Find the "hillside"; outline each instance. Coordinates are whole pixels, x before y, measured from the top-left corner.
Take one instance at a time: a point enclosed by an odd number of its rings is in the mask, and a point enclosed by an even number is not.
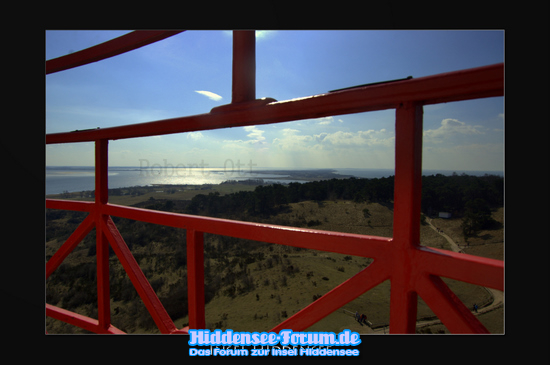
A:
[[[207,327],[238,330],[269,330],[368,265],[369,259],[263,243],[205,234],[205,290]],[[386,194],[393,181],[388,179],[362,183],[359,178],[321,183],[317,182],[290,186],[259,186],[222,184],[218,186],[150,189],[131,195],[123,191],[109,199],[114,203],[156,209],[335,231],[392,237],[392,195]],[[187,323],[187,292],[185,230],[153,225],[114,217],[117,226],[160,299],[179,328]],[[46,302],[93,317],[97,317],[95,270],[95,233],[94,229],[46,282]],[[112,325],[130,333],[157,333],[154,324],[115,256],[111,253],[110,266]],[[359,325],[343,310],[364,312],[375,327],[375,331],[383,331],[389,320],[389,282],[384,282],[314,325],[308,330],[338,331],[349,329],[361,333],[371,333],[372,329]],[[469,253],[502,259],[503,245],[503,209],[493,208],[492,217],[497,223],[464,239],[460,217],[446,220],[436,218],[432,220]],[[85,213],[46,210],[46,261],[85,217]],[[480,307],[491,302],[492,296],[483,288],[447,280],[448,284],[469,308],[476,302]],[[427,225],[421,225],[421,245],[449,249],[448,241]],[[503,333],[502,310],[496,310],[479,318],[493,333]],[[46,322],[48,333],[81,333],[79,329],[48,318]],[[419,298],[418,319],[434,317],[432,312]],[[435,326],[433,332],[445,330]]]
[[[206,306],[206,317],[207,327],[211,329],[217,328],[247,331],[268,331],[276,325],[364,268],[370,263],[370,259],[276,245],[257,248],[255,252],[263,252],[265,259],[247,265],[245,269],[250,276],[254,289],[236,296],[216,295]],[[321,223],[313,228],[318,229],[392,237],[392,212],[389,208],[376,203],[369,204],[365,203],[360,204],[347,201],[332,201],[320,203],[310,202],[291,203],[291,212],[280,214],[276,217],[278,224],[286,222],[295,223],[317,221]],[[389,282],[384,282],[310,327],[309,331],[327,331],[338,332],[344,329],[350,329],[359,333],[373,333],[373,330],[356,322],[344,309],[353,312],[365,313],[379,332],[383,326],[389,324],[389,308],[390,286]],[[460,282],[444,279],[461,300],[470,308],[476,303],[481,307],[490,303],[492,299],[489,293],[483,288]],[[447,241],[428,226],[421,226],[421,245],[449,249]],[[433,313],[420,298],[417,316],[419,320],[434,317]],[[176,324],[182,327],[187,321],[187,317],[177,319]],[[372,216],[365,219],[363,211],[366,207]],[[492,323],[484,325],[494,328],[495,332],[503,332]]]

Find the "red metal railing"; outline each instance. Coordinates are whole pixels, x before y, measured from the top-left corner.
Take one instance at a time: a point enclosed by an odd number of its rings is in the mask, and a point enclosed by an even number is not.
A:
[[[233,95],[231,104],[215,108],[205,114],[109,128],[46,135],[46,144],[95,141],[95,202],[46,199],[46,208],[88,212],[88,216],[46,264],[46,279],[50,276],[77,244],[95,227],[97,252],[98,318],[92,319],[46,303],[46,315],[97,333],[124,333],[112,325],[110,316],[108,250],[110,245],[123,266],[161,333],[187,333],[188,328],[205,328],[203,233],[210,233],[264,242],[372,258],[370,265],[272,329],[275,333],[283,329],[303,330],[387,279],[391,281],[390,314],[390,333],[415,333],[418,294],[452,333],[489,333],[486,329],[446,285],[442,277],[504,291],[504,261],[420,246],[420,215],[423,105],[503,95],[504,64],[499,64],[384,84],[365,86],[280,102],[270,98],[255,99],[255,31],[235,31],[233,35]],[[393,237],[389,238],[269,225],[156,211],[116,205],[108,202],[108,140],[149,136],[239,126],[256,125],[385,109],[396,109],[395,176]],[[147,280],[116,227],[110,216],[115,216],[183,229],[187,230],[187,259],[189,326],[178,330]],[[70,55],[46,62],[46,72],[50,73],[92,62],[169,36],[176,32],[138,32],[113,40],[116,50],[100,45],[76,56]]]

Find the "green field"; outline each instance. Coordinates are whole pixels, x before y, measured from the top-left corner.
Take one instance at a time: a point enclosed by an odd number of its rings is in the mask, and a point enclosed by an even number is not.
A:
[[[368,266],[371,259],[205,234],[205,266],[206,326],[210,329],[231,329],[235,331],[267,331]],[[187,292],[185,230],[155,225],[114,217],[115,223],[149,281],[178,328],[187,325]],[[251,216],[246,212],[223,212],[223,218],[246,220],[298,227],[388,237],[393,235],[393,213],[391,204],[334,199],[319,201],[307,200],[293,203],[269,217]],[[95,292],[95,230],[91,231],[46,282],[46,302],[95,318],[97,314]],[[390,281],[386,281],[314,324],[307,330],[338,332],[346,328],[359,333],[384,333],[389,322]],[[257,186],[234,183],[202,186],[176,185],[115,189],[110,191],[109,202],[115,204],[134,205],[150,209],[163,209],[170,206],[171,211],[187,213],[191,199],[199,194],[218,193],[222,196],[241,191],[253,191]],[[130,333],[159,333],[115,255],[110,254],[110,268],[112,325]],[[461,234],[460,218],[445,220],[436,218],[432,220],[469,253],[501,259],[503,250],[503,208],[492,211],[493,218],[502,225],[481,232],[465,241]],[[46,260],[50,258],[84,218],[86,213],[59,211],[46,209]],[[491,295],[483,288],[460,282],[443,279],[469,309],[476,302],[481,308],[492,301]],[[427,225],[421,225],[421,245],[450,250],[447,240]],[[478,317],[492,333],[503,333],[503,307]],[[49,333],[81,333],[81,330],[47,317],[46,324]],[[419,297],[417,319],[422,320],[434,318],[434,314]],[[89,192],[60,194],[47,198],[93,200]],[[374,328],[362,327],[349,313],[365,313]],[[435,325],[422,329],[423,333],[447,332],[443,325]]]

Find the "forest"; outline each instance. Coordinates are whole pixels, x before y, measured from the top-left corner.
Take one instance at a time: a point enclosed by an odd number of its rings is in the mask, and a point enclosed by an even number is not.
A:
[[[350,200],[356,202],[374,202],[384,204],[393,204],[394,187],[394,178],[392,176],[384,178],[362,179],[358,178],[336,179],[300,183],[261,185],[256,187],[254,191],[222,195],[215,193],[196,195],[187,207],[185,213],[196,214],[217,217],[233,215],[237,212],[246,213],[253,217],[269,217],[289,208],[287,204],[310,200],[316,201],[333,200]],[[493,175],[477,176],[455,174],[448,176],[439,174],[422,177],[422,212],[429,216],[436,214],[441,211],[450,212],[455,217],[461,217],[469,211],[468,202],[477,201],[479,207],[491,209],[503,205],[504,193],[504,181],[502,177]]]
[[[260,222],[276,221],[277,214],[292,210],[290,204],[305,201],[316,201],[321,205],[323,201],[334,200],[379,203],[392,209],[394,189],[393,177],[369,179],[351,178],[326,180],[301,183],[259,185],[252,191],[241,191],[223,195],[218,193],[199,194],[189,200],[148,199],[136,205],[143,208],[181,213]],[[186,234],[184,230],[113,217],[115,223],[159,298],[173,319],[187,315]],[[469,235],[492,224],[491,210],[504,205],[504,178],[491,175],[480,176],[458,175],[446,176],[438,175],[422,176],[422,214],[435,217],[440,211],[451,212],[453,217],[462,219],[464,234]],[[253,249],[263,244],[234,238],[205,234],[205,303],[217,295],[235,296],[254,290],[254,281],[247,266],[255,261],[265,265],[280,265],[283,273],[291,275],[294,269],[286,259],[274,253],[269,256]],[[71,260],[67,260],[46,280],[46,302],[93,317],[97,316],[96,304],[95,229],[79,245]],[[156,327],[116,257],[111,250],[110,279],[113,314],[113,325],[127,332],[155,331]],[[86,213],[46,209],[46,260],[50,258],[57,247],[66,240],[84,218]],[[63,325],[52,324],[52,320],[48,318],[51,333],[74,330]],[[311,222],[303,222],[304,227],[312,226]],[[227,258],[226,252],[232,252],[232,258]]]

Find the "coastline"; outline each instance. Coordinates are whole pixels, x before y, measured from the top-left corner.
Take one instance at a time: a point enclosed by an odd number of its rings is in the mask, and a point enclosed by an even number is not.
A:
[[[266,185],[274,183],[286,184],[294,182],[300,183],[333,179],[344,179],[356,176],[338,174],[335,169],[294,170],[289,169],[285,170],[255,170],[251,172],[241,171],[225,171],[223,175],[217,174],[215,169],[205,173],[197,179],[193,175],[185,176],[173,176],[166,173],[160,173],[155,176],[148,171],[145,175],[146,180],[141,176],[135,179],[128,175],[120,181],[109,181],[109,190],[116,189],[125,189],[148,188],[162,186],[169,186],[173,188],[184,187],[210,186],[230,183],[234,184],[257,185]],[[46,185],[46,198],[50,198],[65,194],[77,194],[83,192],[92,192],[94,188],[94,173],[87,168],[81,173],[75,168],[71,168],[66,171],[56,173],[52,179],[60,179],[65,178],[69,181],[61,187],[53,188],[56,192],[49,192]],[[109,171],[109,177],[121,177],[115,171],[127,171],[133,173],[140,170],[133,169],[123,170],[114,168]],[[196,175],[201,174],[200,168]],[[131,184],[134,180],[138,184]]]
[[[391,169],[357,168],[295,168],[277,168],[245,169],[203,168],[199,167],[180,169],[161,167],[142,169],[135,166],[114,166],[109,168],[109,189],[126,189],[139,187],[172,185],[176,186],[187,185],[195,186],[200,185],[215,185],[230,182],[241,182],[251,180],[262,181],[262,184],[278,183],[285,184],[296,182],[300,183],[333,179],[360,178],[374,179],[393,176],[395,172]],[[46,166],[46,186],[45,193],[47,197],[64,193],[75,193],[94,190],[94,166]],[[422,170],[422,176],[442,174],[447,176],[465,174],[474,176],[491,175],[504,176],[504,172],[494,171],[467,171],[433,170]]]

